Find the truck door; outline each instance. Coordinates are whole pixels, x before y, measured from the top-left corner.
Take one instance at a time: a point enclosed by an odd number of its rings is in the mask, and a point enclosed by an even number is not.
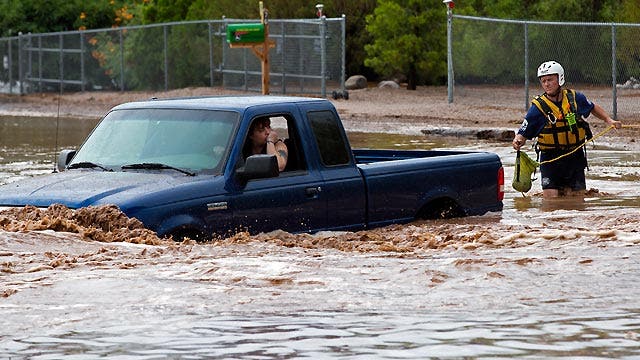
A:
[[[307,118],[314,138],[317,151],[319,155],[318,164],[324,183],[322,195],[327,200],[327,223],[329,228],[337,230],[359,229],[366,225],[366,196],[363,178],[355,164],[347,138],[339,118],[335,112],[328,110],[313,110],[312,105],[307,108]]]
[[[248,181],[241,191],[233,195],[230,200],[230,205],[237,230],[248,230],[253,233],[270,231],[279,229],[291,232],[312,232],[325,229],[327,217],[327,201],[322,197],[323,187],[323,180],[318,170],[310,168],[300,140],[300,133],[295,124],[295,119],[289,114],[275,114],[270,116],[271,120],[271,126],[284,141],[287,146],[288,153],[287,166],[278,177],[262,179],[256,179]]]

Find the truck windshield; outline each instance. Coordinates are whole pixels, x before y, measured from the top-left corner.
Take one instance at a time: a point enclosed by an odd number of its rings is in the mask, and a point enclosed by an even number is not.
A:
[[[85,141],[69,165],[84,163],[93,163],[112,170],[120,170],[122,165],[146,163],[162,164],[170,167],[198,172],[220,173],[239,116],[237,112],[223,111],[172,109],[128,109],[112,111],[102,120]]]

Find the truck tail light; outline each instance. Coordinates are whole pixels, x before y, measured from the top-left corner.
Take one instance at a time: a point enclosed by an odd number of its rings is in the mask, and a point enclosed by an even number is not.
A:
[[[500,167],[498,171],[497,177],[498,191],[497,195],[498,201],[502,201],[504,198],[505,183],[504,182],[504,168]]]

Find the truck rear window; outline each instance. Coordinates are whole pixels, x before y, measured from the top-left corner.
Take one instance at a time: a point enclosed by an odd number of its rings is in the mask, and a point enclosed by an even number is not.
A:
[[[312,111],[307,113],[311,128],[314,134],[322,163],[326,166],[332,166],[345,165],[350,163],[349,149],[337,118],[332,111]]]

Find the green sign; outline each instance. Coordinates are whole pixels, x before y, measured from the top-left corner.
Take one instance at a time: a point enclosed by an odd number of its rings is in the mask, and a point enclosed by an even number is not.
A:
[[[265,41],[265,29],[264,24],[260,23],[249,23],[245,24],[227,24],[227,42],[230,44],[238,44],[257,43],[261,43]]]

